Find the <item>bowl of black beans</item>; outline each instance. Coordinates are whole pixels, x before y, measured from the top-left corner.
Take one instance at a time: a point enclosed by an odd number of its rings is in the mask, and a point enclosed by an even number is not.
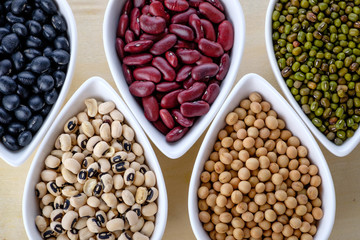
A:
[[[311,0],[272,0],[269,5],[266,18],[266,46],[271,65],[278,82],[290,103],[313,133],[326,148],[335,155],[341,157],[349,154],[358,144],[360,140],[360,131],[358,131],[360,119],[360,0],[349,1]]]
[[[77,47],[77,33],[75,20],[70,7],[65,0],[9,0],[0,2],[0,157],[12,166],[19,166],[28,158],[46,133],[64,101],[70,85],[74,70]]]

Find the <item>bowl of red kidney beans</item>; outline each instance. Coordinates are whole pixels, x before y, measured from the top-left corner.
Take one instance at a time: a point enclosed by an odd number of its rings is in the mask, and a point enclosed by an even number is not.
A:
[[[147,134],[157,147],[167,156],[171,158],[178,158],[187,152],[208,126],[218,111],[233,86],[244,48],[245,22],[241,6],[238,1],[205,0],[132,0],[122,1],[110,0],[105,15],[103,37],[105,50],[109,66],[117,86],[122,96]]]
[[[0,2],[0,157],[12,166],[18,166],[26,160],[37,146],[53,121],[65,98],[72,78],[75,62],[77,38],[75,21],[71,9],[65,0],[9,0]]]

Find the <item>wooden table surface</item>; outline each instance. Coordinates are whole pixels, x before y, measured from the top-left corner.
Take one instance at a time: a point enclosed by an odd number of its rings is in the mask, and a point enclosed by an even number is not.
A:
[[[102,38],[102,23],[107,1],[95,0],[69,0],[76,19],[79,39],[77,62],[74,76],[67,100],[85,80],[92,76],[99,76],[104,78],[115,88],[115,84],[113,80],[105,56]],[[323,152],[331,170],[336,190],[337,206],[335,225],[330,239],[335,240],[359,239],[360,207],[360,186],[358,182],[358,169],[360,169],[360,147],[356,148],[351,154],[343,158],[335,157],[321,145]],[[169,203],[168,220],[163,239],[184,239],[189,240],[195,238],[192,232],[187,212],[187,205],[188,187],[193,165],[203,138],[204,133],[194,146],[182,157],[176,160],[167,159],[154,145],[155,151],[161,165],[166,183]],[[245,14],[246,24],[246,41],[243,59],[238,74],[237,80],[247,73],[257,73],[266,79],[281,92],[269,63],[265,47],[264,33],[265,17],[268,1],[262,0],[240,0]],[[23,165],[17,168],[10,167],[4,162],[0,160],[0,240],[27,239],[22,220],[21,206],[23,189],[28,170],[34,154]]]

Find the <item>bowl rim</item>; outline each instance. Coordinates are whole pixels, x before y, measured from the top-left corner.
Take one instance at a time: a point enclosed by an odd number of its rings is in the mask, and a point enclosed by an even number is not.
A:
[[[339,157],[343,157],[351,153],[356,147],[360,141],[360,133],[359,129],[355,131],[354,136],[346,140],[343,144],[339,146],[327,139],[325,135],[317,128],[313,124],[303,111],[297,102],[294,98],[286,84],[284,79],[281,75],[280,70],[278,66],[273,48],[272,33],[272,13],[274,9],[275,4],[279,0],[270,0],[267,10],[265,22],[265,39],[267,52],[271,67],[276,78],[278,83],[280,86],[287,99],[300,117],[311,131],[322,144],[326,148],[333,154]]]
[[[48,151],[44,150],[49,146],[46,144],[54,142],[53,132],[62,127],[56,127],[59,126],[63,126],[67,119],[66,116],[69,111],[73,115],[78,113],[76,109],[71,110],[72,107],[77,104],[84,104],[77,101],[77,100],[88,97],[83,97],[84,92],[91,91],[92,88],[97,89],[90,96],[97,95],[101,98],[113,101],[117,107],[123,114],[126,122],[134,129],[136,136],[143,148],[147,163],[155,173],[157,180],[157,186],[159,191],[158,206],[158,211],[156,217],[155,229],[150,239],[161,239],[166,227],[168,211],[168,202],[166,186],[160,165],[153,149],[147,137],[134,116],[127,106],[112,87],[105,80],[100,77],[95,76],[90,78],[81,85],[79,89],[75,92],[59,114],[45,136],[32,162],[25,183],[22,201],[22,210],[23,222],[27,235],[30,239],[34,239],[38,236],[34,236],[38,231],[34,223],[35,218],[32,218],[32,207],[28,200],[31,198],[36,198],[34,194],[34,187],[37,182],[34,182],[34,175],[37,171],[40,173],[44,163],[44,156],[48,155]],[[40,174],[36,178],[36,179],[40,179]]]
[[[189,187],[188,198],[188,212],[192,229],[197,239],[204,239],[207,234],[203,228],[198,217],[199,211],[197,201],[198,201],[197,190],[200,184],[200,175],[204,164],[207,159],[210,152],[209,143],[215,142],[212,135],[219,131],[225,124],[225,117],[229,111],[226,107],[239,98],[238,94],[245,85],[255,84],[254,91],[260,87],[265,89],[269,94],[273,95],[280,105],[289,110],[294,117],[298,115],[276,89],[262,77],[254,73],[250,73],[242,77],[230,94],[212,123],[203,141],[194,164]],[[307,136],[307,145],[311,145],[315,149],[314,154],[320,157],[316,159],[318,167],[321,162],[321,170],[319,166],[320,174],[322,178],[322,187],[323,191],[326,191],[327,199],[326,205],[327,207],[325,212],[324,210],[324,217],[321,221],[324,234],[321,239],[326,239],[330,236],[335,219],[336,203],[335,190],[330,170],[324,157],[319,147],[311,133],[306,127],[304,123],[299,118],[296,120]],[[273,101],[269,103],[273,105]],[[315,240],[319,240],[319,238],[315,238]],[[241,99],[235,102],[240,102]]]
[[[8,164],[13,167],[17,167],[24,163],[30,156],[35,150],[43,138],[62,106],[64,102],[70,87],[74,73],[77,55],[77,48],[78,42],[76,22],[72,11],[67,1],[65,0],[56,0],[59,10],[63,16],[66,20],[68,27],[68,34],[71,48],[70,51],[70,61],[68,67],[64,84],[56,101],[51,110],[47,116],[41,127],[35,135],[32,140],[30,144],[23,148],[17,151],[11,151],[7,149],[0,143],[0,159],[2,159]]]
[[[103,39],[105,52],[108,64],[114,80],[119,91],[122,97],[136,117],[148,136],[160,151],[169,158],[176,159],[184,155],[194,144],[207,128],[225,100],[234,84],[243,54],[245,43],[245,17],[240,2],[236,0],[228,1],[223,1],[227,12],[228,20],[232,22],[237,22],[234,24],[235,40],[231,55],[231,65],[228,73],[222,84],[220,93],[215,102],[211,105],[210,110],[204,117],[199,118],[184,137],[175,143],[169,143],[165,141],[165,136],[156,129],[145,117],[143,111],[129,91],[128,86],[124,79],[120,62],[115,51],[115,37],[116,27],[112,28],[118,22],[119,13],[123,3],[116,0],[110,0],[106,9],[103,25]],[[233,15],[228,12],[229,8]],[[113,40],[111,36],[115,36]]]

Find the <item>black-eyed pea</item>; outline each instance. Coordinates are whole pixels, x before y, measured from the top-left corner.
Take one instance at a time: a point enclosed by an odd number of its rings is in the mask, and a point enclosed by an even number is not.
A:
[[[139,217],[139,218],[136,224],[131,226],[130,229],[131,232],[138,232],[143,228],[145,221],[143,217]]]
[[[96,208],[100,205],[100,201],[97,197],[91,196],[87,199],[87,203],[86,201],[87,205],[88,205],[94,208]]]
[[[124,172],[129,168],[130,164],[128,161],[121,161],[123,162],[119,162],[112,165],[112,170],[115,174],[119,173],[123,173]]]
[[[105,123],[101,124],[99,131],[100,132],[100,136],[104,141],[109,142],[112,140],[110,125],[108,123]]]
[[[149,240],[149,237],[139,232],[135,232],[132,237],[132,239],[137,240]]]
[[[84,135],[85,134],[88,137],[90,138],[94,136],[95,132],[95,130],[93,126],[89,121],[84,121],[86,122],[82,122],[81,126],[80,124],[80,129]]]
[[[100,167],[98,162],[95,162],[91,164],[87,167],[88,177],[88,178],[92,178],[96,176],[97,176]]]
[[[103,192],[104,191],[106,193],[110,192],[112,190],[113,186],[113,178],[110,174],[106,173],[105,173],[101,175],[100,180],[104,186]]]
[[[55,238],[58,234],[51,229],[50,226],[46,228],[41,234],[42,238],[45,239],[51,239],[51,238],[55,239]]]
[[[62,234],[64,231],[60,222],[51,222],[50,224],[50,228],[55,232],[59,234]]]
[[[77,176],[77,179],[78,183],[83,184],[86,182],[87,178],[87,174],[88,174],[87,170],[83,169],[81,170],[80,171]]]
[[[99,158],[106,155],[108,153],[110,146],[105,141],[101,141],[97,143],[94,148],[93,153],[95,156]]]
[[[44,232],[46,228],[47,228],[49,223],[48,224],[48,220],[46,220],[43,216],[39,215],[37,217],[36,215],[35,222],[37,228],[40,232]]]
[[[60,136],[60,134],[55,141],[54,145],[55,149],[60,150],[61,149]]]
[[[115,240],[116,238],[114,233],[108,232],[101,232],[103,233],[98,233],[96,236],[96,240]]]
[[[83,151],[81,151],[74,153],[75,154],[71,157],[74,159],[81,165],[84,159],[85,159],[85,155],[81,152]],[[77,145],[76,147],[78,147]]]
[[[88,217],[81,217],[81,219],[80,217],[74,226],[75,229],[80,230],[86,227],[87,227],[87,222],[86,224]]]
[[[89,117],[87,113],[85,112],[82,112],[78,113],[76,117],[77,117],[78,121],[78,124],[80,124],[85,121],[89,121]]]
[[[139,170],[141,173],[145,175],[146,172],[150,170],[148,166],[143,164],[142,164]]]
[[[77,159],[71,158],[67,158],[69,159],[65,159],[63,162],[64,167],[68,170],[74,174],[78,174],[81,169],[81,165],[80,165],[79,161],[75,160]]]
[[[139,171],[141,166],[141,164],[136,161],[134,161],[130,163],[130,168],[134,169],[135,171]]]
[[[95,179],[88,179],[85,183],[83,188],[83,192],[89,197],[93,195],[93,192],[97,184],[97,180]]]
[[[158,208],[156,203],[152,202],[147,205],[143,206],[141,210],[142,211],[142,215],[145,216],[154,216],[157,212]]]
[[[57,195],[58,197],[61,193],[61,191],[58,187],[54,181],[50,181],[52,182],[48,182],[46,186],[49,193],[56,197]]]
[[[102,119],[104,123],[108,123],[110,126],[113,120],[110,116],[106,114],[107,115],[103,115],[102,118]]]
[[[123,124],[122,129],[123,127],[123,129],[122,133],[125,139],[131,142],[132,141],[133,141],[135,135],[134,131],[131,127],[126,124]]]
[[[73,210],[73,208],[70,203],[70,201],[68,198],[64,200],[64,203],[63,208],[64,212],[67,212]]]
[[[71,141],[71,145],[75,147],[72,148],[77,147],[76,144],[77,146],[77,135],[73,133],[70,134]],[[72,152],[71,149],[70,151]]]
[[[38,198],[43,198],[47,192],[46,184],[44,182],[40,182],[36,184],[35,189],[35,193]]]
[[[127,191],[126,189],[122,191],[122,198],[125,204],[128,204],[126,205],[131,206],[135,204],[135,198],[133,194],[128,190]],[[146,193],[145,196],[145,201],[147,196],[147,195]],[[136,194],[138,193],[137,191]],[[147,191],[145,192],[147,193]],[[137,203],[139,203],[138,201]]]
[[[89,219],[88,217],[87,223],[87,227],[90,232],[94,233],[98,233],[100,232],[102,228],[101,229],[101,224],[99,223],[95,217],[90,217]]]
[[[142,156],[144,152],[143,153],[143,149],[141,145],[137,143],[134,143],[132,149],[135,155],[139,157],[140,156]]]
[[[129,206],[124,203],[119,203],[116,208],[119,213],[121,214],[125,214],[130,208]]]
[[[95,146],[101,141],[102,141],[101,137],[99,136],[93,136],[89,138],[86,145],[86,149],[91,152],[93,152]]]
[[[56,149],[54,150],[52,150],[50,154],[51,155],[56,157],[60,159],[61,159],[64,152],[60,150]]]
[[[95,216],[95,212],[94,208],[91,207],[87,205],[85,205],[79,208],[79,216],[82,217],[93,217]]]
[[[155,215],[151,216],[143,216],[144,220],[149,221],[155,222]]]
[[[146,200],[148,195],[148,191],[146,187],[139,187],[136,192],[135,198],[136,202],[136,203],[141,204],[145,203]]]
[[[132,146],[132,142],[127,140],[123,140],[122,143],[123,146],[125,151],[129,152],[130,150],[131,152]]]
[[[148,189],[148,195],[146,201],[148,202],[152,202],[156,201],[156,200],[158,197],[159,193],[157,189],[158,188],[152,187]]]
[[[54,200],[54,209],[62,209],[64,205],[64,201],[65,201],[63,197],[61,196],[57,196]]]
[[[43,207],[42,211],[42,215],[47,218],[50,218],[50,216],[54,209],[53,210],[53,206],[49,205],[47,205]]]
[[[100,197],[103,193],[104,186],[101,182],[97,182],[97,183],[93,191],[93,196],[98,197]]]
[[[88,137],[84,134],[80,134],[79,136],[78,134],[77,140],[77,144],[80,148],[84,150],[84,148],[85,150],[87,145],[88,139]]]
[[[126,211],[125,218],[127,222],[128,222],[130,226],[133,226],[137,224],[139,220],[139,218],[136,212],[135,212],[131,210],[127,212]]]
[[[127,161],[129,162],[133,162],[136,158],[136,156],[133,152],[129,152],[127,157]]]
[[[150,237],[151,236],[153,232],[155,227],[154,222],[150,221],[146,221],[140,232],[146,236]]]
[[[123,127],[120,122],[121,121],[113,121],[111,124],[111,137],[115,139],[117,139],[121,137],[123,133]]]
[[[135,176],[135,170],[131,168],[128,168],[124,173],[124,181],[125,185],[129,186],[133,184]]]
[[[103,120],[101,119],[95,119],[91,120],[91,123],[94,129],[95,135],[100,135],[100,128],[103,123]]]
[[[113,194],[115,193],[105,193],[101,195],[102,200],[111,208],[116,208],[117,204],[118,206],[118,201],[115,195]]]
[[[71,136],[68,134],[61,134],[59,137],[60,149],[65,152],[70,151],[72,147],[72,143]]]
[[[53,181],[55,180],[58,175],[56,171],[52,170],[43,170],[40,175],[42,181],[46,182]]]
[[[89,239],[95,235],[96,234],[92,232],[87,228],[89,227],[86,227],[80,230],[79,231],[78,236],[79,234],[79,239],[82,240],[84,240]]]
[[[67,183],[73,184],[77,182],[77,175],[74,174],[66,168],[64,166],[61,170],[61,173],[64,179]]]
[[[87,156],[87,158],[86,156],[82,162],[81,166],[86,169],[87,168],[93,163],[95,162],[94,158],[90,157],[92,156]]]
[[[107,220],[109,221],[110,220],[116,218],[119,214],[119,212],[115,209],[111,209],[108,211],[107,212],[105,211],[103,212],[106,212]]]
[[[85,103],[87,110],[87,115],[90,117],[95,117],[97,115],[98,111],[98,104],[96,100],[97,99],[92,98],[91,99],[87,99],[86,98]]]
[[[145,160],[145,159],[144,155],[143,155],[136,157],[135,161],[140,164],[144,164]]]
[[[154,187],[156,183],[156,177],[153,171],[147,171],[144,176],[145,178],[145,186],[148,187]]]
[[[44,195],[41,200],[42,203],[46,206],[46,205],[50,205],[50,204],[54,203],[55,199],[55,196],[51,194],[47,193],[49,194]]]
[[[49,168],[54,169],[58,168],[61,162],[59,158],[52,155],[49,155],[45,160],[45,166]]]
[[[61,158],[62,162],[66,159],[71,158],[73,157],[73,153],[71,151],[67,151],[63,153],[65,154],[62,155],[62,160]]]
[[[119,240],[130,240],[134,239],[132,237],[132,233],[129,231],[125,231],[127,232],[123,232],[118,239]]]
[[[124,121],[124,117],[122,113],[116,109],[110,112],[110,116],[114,121],[118,121],[122,122]]]
[[[113,155],[115,156],[112,156],[110,160],[112,164],[113,164],[126,161],[128,156],[128,155],[129,154],[124,151],[120,151],[118,152],[117,152]]]
[[[115,139],[114,138],[111,142],[111,146],[115,149],[115,152],[118,152],[123,150],[123,146]]]
[[[99,104],[98,108],[98,112],[103,115],[108,114],[114,110],[115,109],[115,105],[114,102],[110,101],[109,101]]]
[[[61,223],[62,227],[66,230],[71,230],[73,228],[77,221],[79,216],[77,212],[73,211],[68,211],[63,217],[61,221]]]
[[[124,181],[123,176],[119,174],[115,174],[113,177],[113,181],[114,187],[117,191],[118,190],[122,189],[124,185]]]
[[[75,208],[79,208],[84,205],[85,205],[87,201],[87,197],[84,193],[80,193],[80,194],[70,197],[70,204]]]

